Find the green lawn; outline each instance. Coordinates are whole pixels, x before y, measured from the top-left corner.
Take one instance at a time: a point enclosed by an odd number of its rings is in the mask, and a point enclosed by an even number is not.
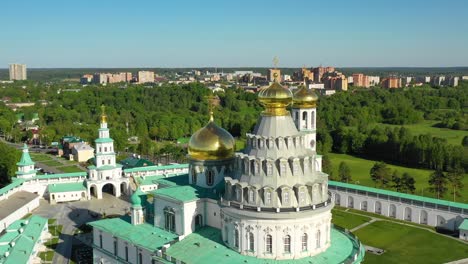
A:
[[[51,161],[47,161],[39,162],[45,165],[54,167],[61,166],[65,165],[59,162],[54,160],[49,160]]]
[[[409,125],[403,125],[405,127],[408,128],[413,135],[425,134],[429,134],[433,136],[446,139],[448,143],[456,145],[461,145],[462,140],[464,136],[468,136],[468,131],[458,130],[453,130],[451,129],[434,127],[434,125],[440,122],[438,121],[426,120],[420,123]],[[401,125],[395,125],[381,124],[377,125],[381,125],[397,127],[403,126]]]
[[[62,225],[49,225],[49,232],[50,232],[52,236],[59,236],[61,233],[61,231],[63,227]]]
[[[33,160],[33,161],[37,162],[42,161],[51,161],[52,159],[53,158],[49,155],[40,153],[30,153],[30,155]]]
[[[39,253],[39,257],[40,257],[42,261],[52,261],[53,259],[53,257],[55,253],[54,251],[48,251],[46,252],[41,252]]]
[[[344,161],[350,168],[352,179],[351,183],[374,187],[376,186],[370,177],[370,170],[376,161],[363,159],[344,154],[328,153],[333,167],[333,171],[335,178],[338,174],[338,169],[340,162]],[[416,184],[415,183],[416,190],[415,194],[431,197],[435,198],[435,194],[428,192],[428,183],[429,175],[434,171],[422,169],[416,169],[393,165],[389,165],[393,172],[395,169],[401,173],[407,172],[414,177]],[[462,192],[462,196],[455,201],[459,202],[468,203],[468,192]],[[448,192],[442,199],[453,201],[453,196]],[[465,186],[465,189],[468,188],[468,176],[465,176],[463,181]]]
[[[369,245],[386,250],[384,254],[378,256],[370,253],[366,253],[364,264],[377,264],[386,263],[390,264],[394,263],[431,264],[431,263],[438,264],[465,258],[468,258],[468,245],[441,235],[435,234],[429,231],[385,221],[377,221],[358,230],[355,233],[363,244]]]
[[[351,229],[367,222],[371,220],[371,218],[369,217],[351,214],[340,210],[333,209],[332,212],[332,223],[339,226],[347,229]]]
[[[75,166],[64,166],[60,167],[57,167],[55,168],[63,172],[64,173],[80,172],[84,171],[79,168]]]

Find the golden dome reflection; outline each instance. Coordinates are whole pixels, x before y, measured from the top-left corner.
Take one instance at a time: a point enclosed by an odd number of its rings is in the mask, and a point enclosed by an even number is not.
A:
[[[215,160],[224,159],[228,158],[233,157],[235,150],[235,140],[229,132],[215,124],[212,115],[208,124],[193,134],[190,139],[188,146],[188,154],[191,158],[199,160]]]
[[[275,81],[267,88],[260,91],[258,95],[259,100],[263,106],[264,105],[266,109],[263,113],[265,115],[278,116],[287,115],[289,114],[286,108],[291,102],[293,97],[291,92],[289,89],[285,88]]]
[[[317,95],[312,89],[308,89],[304,86],[302,86],[302,87],[298,89],[298,91],[294,93],[293,100],[293,108],[315,108],[318,100],[318,96]]]

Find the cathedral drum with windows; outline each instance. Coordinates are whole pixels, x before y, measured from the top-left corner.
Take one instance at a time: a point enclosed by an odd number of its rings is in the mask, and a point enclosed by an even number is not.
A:
[[[328,190],[328,175],[321,172],[320,158],[315,151],[315,107],[318,96],[304,88],[293,94],[275,81],[270,87],[259,92],[259,99],[265,109],[252,133],[247,135],[247,143],[243,153],[236,153],[233,171],[224,177],[225,191],[221,204],[221,227],[223,239],[226,245],[242,254],[261,258],[278,259],[294,259],[316,255],[326,250],[330,245],[331,211],[334,205]],[[285,108],[293,102],[293,117]]]

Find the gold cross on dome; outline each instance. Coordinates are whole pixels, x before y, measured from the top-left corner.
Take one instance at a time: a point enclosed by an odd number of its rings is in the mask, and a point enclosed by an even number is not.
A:
[[[210,121],[213,121],[213,113],[214,107],[215,107],[217,103],[216,101],[217,97],[213,95],[208,95],[210,96],[205,96],[206,100],[207,98],[209,111],[210,117]]]

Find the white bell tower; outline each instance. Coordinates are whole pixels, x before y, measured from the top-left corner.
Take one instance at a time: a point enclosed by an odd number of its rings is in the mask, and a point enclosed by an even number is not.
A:
[[[291,111],[292,117],[297,128],[297,129],[305,134],[305,147],[309,148],[314,151],[316,151],[316,110],[316,103],[318,99],[317,95],[311,90],[305,87],[301,87],[294,95],[293,100],[292,110]]]

